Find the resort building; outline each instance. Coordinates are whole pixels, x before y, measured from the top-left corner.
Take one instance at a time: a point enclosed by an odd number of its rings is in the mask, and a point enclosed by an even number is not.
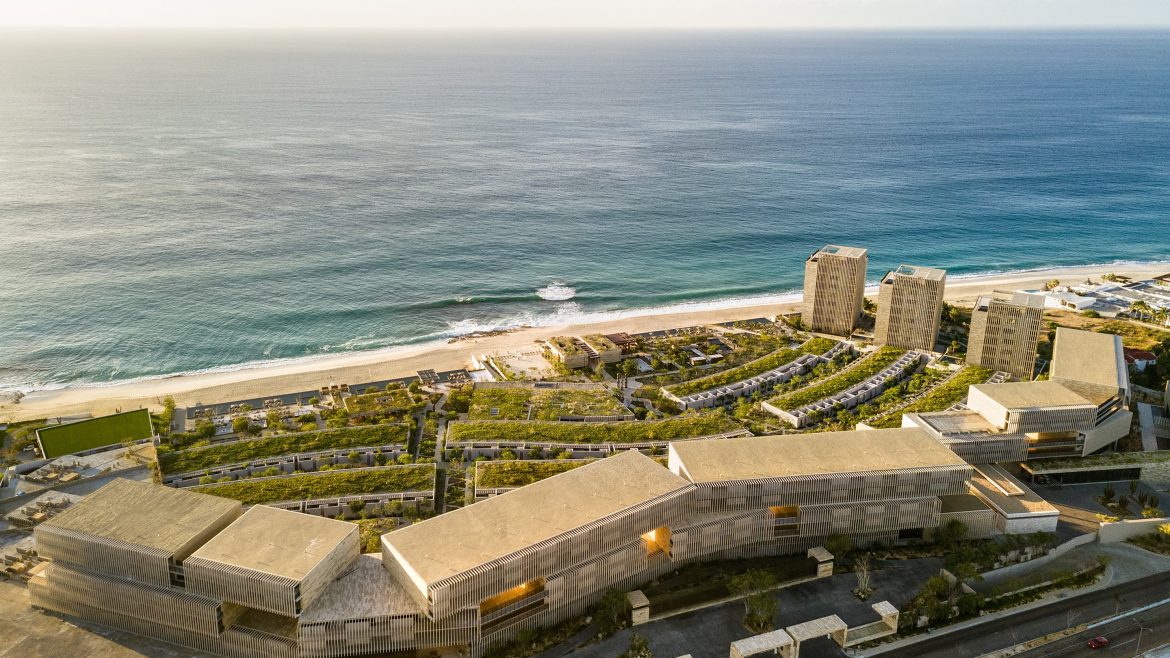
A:
[[[934,352],[941,317],[946,279],[945,271],[940,269],[902,265],[886,274],[880,282],[874,336],[874,344]]]
[[[1022,293],[995,292],[978,298],[972,313],[968,343],[967,362],[999,371],[1003,371],[1023,380],[1032,380],[1035,363],[1044,305],[1043,297]]]
[[[801,321],[811,331],[843,336],[850,336],[862,311],[867,263],[867,250],[862,248],[827,245],[813,254],[806,260]]]
[[[1057,330],[1051,380],[971,385],[964,409],[903,415],[903,426],[923,428],[972,464],[981,464],[1051,457],[1085,456],[1111,445],[1129,433],[1133,415],[1127,408],[1129,385],[1120,338],[1113,335],[1062,328]]]
[[[586,612],[609,588],[632,589],[692,561],[808,552],[834,533],[848,533],[857,545],[926,539],[939,524],[961,519],[972,537],[984,537],[1001,528],[1042,526],[1051,509],[1024,510],[1003,504],[1015,526],[979,497],[978,471],[920,428],[896,429],[678,442],[668,446],[668,469],[637,451],[621,453],[382,536],[382,555],[358,555],[357,526],[257,505],[242,515],[239,503],[192,492],[118,480],[36,528],[40,550],[51,562],[30,580],[32,605],[217,654],[322,657],[450,649],[473,657],[521,632]]]

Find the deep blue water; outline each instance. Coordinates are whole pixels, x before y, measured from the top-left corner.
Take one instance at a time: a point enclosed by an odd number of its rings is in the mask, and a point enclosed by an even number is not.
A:
[[[0,41],[0,388],[98,382],[443,338],[474,329],[565,320],[608,311],[774,294],[799,288],[804,256],[827,241],[869,247],[871,278],[901,262],[944,267],[952,274],[1170,257],[1170,33],[712,33],[497,35],[8,32]],[[536,291],[557,281],[576,291],[571,301],[544,301]]]

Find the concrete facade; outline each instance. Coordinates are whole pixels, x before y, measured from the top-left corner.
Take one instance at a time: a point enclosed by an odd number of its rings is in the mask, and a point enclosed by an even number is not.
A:
[[[934,352],[941,318],[946,279],[945,270],[903,265],[887,273],[880,282],[874,335],[874,344]]]
[[[806,259],[803,295],[802,321],[809,330],[847,337],[851,334],[862,311],[867,263],[867,249],[827,245]]]
[[[972,312],[967,354],[967,362],[991,369],[1007,372],[1020,379],[1031,380],[1034,370],[1044,304],[1042,297],[1021,293],[996,292],[991,295],[980,296]]]

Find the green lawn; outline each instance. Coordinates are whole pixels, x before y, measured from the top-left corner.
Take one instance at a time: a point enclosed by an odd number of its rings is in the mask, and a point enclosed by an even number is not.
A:
[[[409,429],[403,425],[372,425],[342,428],[305,433],[289,434],[203,447],[174,452],[160,451],[158,458],[162,474],[184,473],[224,465],[289,454],[344,448],[406,444]]]
[[[148,410],[143,409],[40,429],[38,434],[44,456],[51,458],[100,447],[119,444],[127,440],[135,441],[153,436],[154,432]]]
[[[487,422],[467,421],[450,423],[448,431],[448,442],[466,442],[522,441],[565,444],[608,443],[639,443],[714,435],[742,429],[736,422],[720,412],[689,413],[670,419],[655,421],[627,421],[606,423],[497,421]]]
[[[281,501],[320,499],[362,494],[433,490],[435,483],[435,464],[422,464],[386,467],[375,469],[353,469],[302,475],[265,480],[244,480],[228,483],[196,487],[192,489],[204,493],[237,500],[247,505]]]

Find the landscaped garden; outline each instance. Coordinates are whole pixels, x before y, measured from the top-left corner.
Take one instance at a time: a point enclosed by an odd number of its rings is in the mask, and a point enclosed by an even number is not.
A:
[[[1128,542],[1150,551],[1166,555],[1170,555],[1170,523],[1159,525],[1156,531],[1152,533],[1131,538],[1127,540]]]
[[[219,466],[290,454],[345,448],[406,444],[408,436],[408,427],[404,425],[373,425],[349,427],[312,432],[280,435],[171,452],[160,446],[158,456],[160,471],[164,474],[184,473]]]
[[[936,387],[920,399],[902,409],[900,414],[892,414],[878,421],[868,423],[875,428],[889,428],[900,427],[902,414],[942,411],[963,400],[967,394],[970,385],[983,383],[994,374],[991,370],[977,366],[970,365],[965,367],[949,381]]]
[[[795,348],[780,349],[766,356],[727,370],[672,386],[666,390],[677,396],[684,396],[746,380],[789,363],[806,354],[823,354],[836,345],[837,341],[821,337],[816,337]]]
[[[610,416],[623,416],[631,414],[614,396],[611,389],[601,386],[590,388],[537,388],[526,386],[511,387],[476,387],[472,395],[468,415],[468,420],[557,420],[563,417]]]
[[[204,486],[194,489],[199,492],[237,500],[247,505],[275,502],[334,498],[352,495],[415,491],[432,491],[435,485],[435,466],[430,464],[385,467],[370,469],[348,470],[257,480],[244,480],[228,483]]]
[[[488,489],[518,487],[533,483],[587,464],[594,460],[559,460],[547,461],[525,460],[506,460],[504,461],[482,461],[475,464],[475,488],[480,489]]]
[[[886,346],[881,348],[846,370],[793,392],[781,395],[769,401],[773,406],[786,410],[797,409],[847,389],[870,378],[895,362],[905,354],[907,350]]]
[[[637,443],[699,437],[726,433],[743,429],[736,422],[721,412],[687,413],[673,418],[655,421],[627,421],[603,423],[580,422],[466,421],[449,423],[447,442],[522,442],[568,444]]]
[[[344,401],[345,408],[351,416],[404,416],[412,413],[421,408],[425,401],[425,396],[413,394],[405,388],[398,388],[389,390],[346,397]]]

